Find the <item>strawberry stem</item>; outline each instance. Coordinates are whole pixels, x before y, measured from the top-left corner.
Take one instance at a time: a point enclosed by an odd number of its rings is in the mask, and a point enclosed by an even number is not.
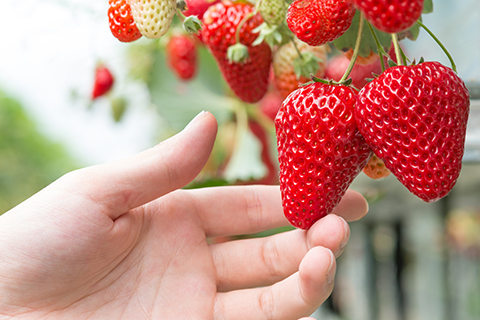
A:
[[[393,42],[396,57],[397,61],[397,65],[398,64],[404,65],[405,64],[401,54],[400,49],[398,38],[396,34],[392,33],[391,35],[392,39],[392,44]]]
[[[347,79],[354,67],[358,54],[361,42],[363,28],[364,20],[364,16],[361,12],[360,17],[359,24],[356,41],[353,53],[349,64],[343,76],[340,80],[339,82],[340,84],[344,83],[346,79]]]
[[[451,56],[449,52],[440,40],[436,37],[432,31],[428,28],[419,20],[417,20],[417,22],[433,39],[441,48],[444,52],[448,58],[450,62],[452,69],[455,72],[457,72],[455,63],[452,56]]]
[[[295,41],[294,42],[294,38],[292,38],[291,41],[292,42],[295,49],[298,54],[298,56],[301,57],[299,58],[303,60],[303,56],[298,47]]]
[[[240,33],[241,29],[246,22],[252,17],[253,17],[255,13],[254,12],[250,12],[240,21],[238,25],[235,33],[235,37],[236,43],[240,43]]]
[[[178,7],[177,9],[177,14],[181,19],[183,22],[186,18],[186,17],[183,13]]]
[[[376,45],[380,60],[381,64],[381,68],[382,72],[385,71],[385,66],[383,57],[385,53],[386,54],[382,46],[381,45],[379,40],[372,26],[369,22],[368,19],[366,22],[369,28]]]
[[[275,133],[275,129],[274,122],[259,109],[258,106],[254,105],[248,105],[246,109],[247,111],[248,116],[258,123],[264,130],[271,133]]]

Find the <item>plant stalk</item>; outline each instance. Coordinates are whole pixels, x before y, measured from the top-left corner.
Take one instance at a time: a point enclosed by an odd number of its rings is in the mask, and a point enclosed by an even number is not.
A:
[[[428,28],[419,20],[417,20],[417,22],[433,39],[441,48],[444,52],[448,58],[449,60],[453,71],[457,73],[456,66],[452,56],[451,56],[449,52],[440,40],[436,37],[432,31]]]
[[[357,58],[361,42],[363,27],[364,22],[364,18],[363,13],[360,13],[359,27],[358,30],[355,46],[350,62],[343,76],[340,80],[339,82],[340,84],[344,82],[348,77],[353,69],[354,66]]]

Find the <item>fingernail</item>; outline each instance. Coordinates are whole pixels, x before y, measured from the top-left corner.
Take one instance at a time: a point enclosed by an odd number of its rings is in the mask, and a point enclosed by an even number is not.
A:
[[[326,279],[328,284],[332,284],[334,280],[335,277],[336,269],[334,266],[335,256],[331,250],[329,250],[331,258],[330,264],[328,269],[327,270],[326,275]]]
[[[341,242],[339,246],[341,252],[344,249],[348,242],[350,234],[350,229],[348,224],[345,219],[342,218],[342,217],[338,217],[342,220],[344,229],[344,237]]]
[[[369,211],[369,204],[367,200],[365,200],[366,204],[366,215]]]
[[[185,128],[184,130],[188,128],[194,123],[205,116],[208,112],[204,110],[202,111],[193,118]]]

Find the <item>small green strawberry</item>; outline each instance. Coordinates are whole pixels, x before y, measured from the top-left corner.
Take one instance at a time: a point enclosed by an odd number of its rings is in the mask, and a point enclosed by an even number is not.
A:
[[[287,9],[288,8],[285,0],[260,0],[258,7],[258,11],[266,23],[272,26],[277,26],[281,24],[285,21],[286,17]]]

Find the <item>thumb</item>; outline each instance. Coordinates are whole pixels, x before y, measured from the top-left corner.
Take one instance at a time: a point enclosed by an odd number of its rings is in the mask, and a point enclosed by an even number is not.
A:
[[[72,173],[65,183],[74,188],[73,192],[84,193],[91,200],[106,207],[110,217],[114,219],[131,209],[142,205],[170,192],[184,186],[194,179],[206,163],[213,147],[217,130],[217,124],[213,114],[203,111],[192,120],[184,130],[154,147],[136,155],[119,161],[90,167],[78,170]]]

